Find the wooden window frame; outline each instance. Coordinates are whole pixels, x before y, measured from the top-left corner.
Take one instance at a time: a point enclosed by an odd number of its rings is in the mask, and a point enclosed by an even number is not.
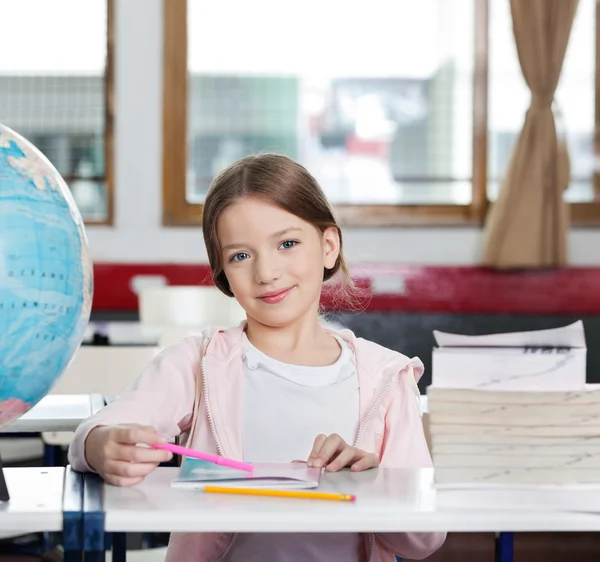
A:
[[[101,224],[110,226],[114,226],[114,201],[115,197],[114,166],[114,132],[115,110],[115,100],[114,96],[115,90],[115,68],[114,64],[115,56],[115,4],[116,0],[107,0],[107,41],[106,45],[107,51],[105,75],[105,129],[104,133],[105,147],[104,153],[105,163],[105,178],[107,198],[107,218],[103,221],[89,221],[88,224]]]
[[[186,198],[187,155],[187,90],[188,86],[187,19],[187,0],[163,0],[163,153],[162,174],[163,196],[163,226],[195,226],[201,224],[202,205],[189,204]]]
[[[584,226],[595,227],[600,226],[600,169],[597,163],[600,162],[600,5],[596,1],[595,24],[595,87],[594,130],[594,160],[593,185],[594,193],[596,201],[583,203],[572,203],[570,206],[570,214],[571,224],[577,226]]]
[[[472,200],[471,204],[443,205],[335,205],[335,211],[342,225],[372,227],[399,226],[482,226],[491,204],[487,195],[489,41],[489,0],[474,0],[474,64],[473,87],[473,127]],[[163,0],[163,138],[162,184],[163,188],[163,226],[197,226],[201,224],[202,205],[189,203],[186,199],[188,90],[187,16],[187,0]],[[600,7],[596,9],[595,128],[594,150],[596,159],[600,158],[600,26]],[[600,226],[600,202],[598,202],[570,204],[571,224],[577,226]],[[600,171],[594,174],[594,190],[600,200]]]

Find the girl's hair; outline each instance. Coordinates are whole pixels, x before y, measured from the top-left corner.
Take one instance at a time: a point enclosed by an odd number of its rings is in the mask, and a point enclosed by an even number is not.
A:
[[[214,283],[222,292],[229,296],[233,296],[223,268],[221,251],[217,235],[217,222],[220,215],[228,206],[243,197],[250,197],[266,201],[308,222],[323,232],[331,226],[337,229],[340,241],[340,253],[333,268],[324,270],[323,280],[327,281],[335,277],[339,272],[343,277],[340,289],[345,296],[354,286],[342,250],[342,232],[334,217],[331,206],[317,181],[305,168],[293,160],[283,155],[267,153],[245,157],[229,166],[214,179],[208,191],[204,205],[202,223],[203,233]]]

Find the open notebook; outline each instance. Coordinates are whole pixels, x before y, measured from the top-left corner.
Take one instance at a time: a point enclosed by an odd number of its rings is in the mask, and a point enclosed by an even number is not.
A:
[[[206,461],[190,458],[185,458],[178,475],[171,483],[171,487],[178,487],[201,488],[207,485],[214,485],[230,487],[262,488],[277,489],[305,489],[318,488],[321,469],[308,467],[303,463],[291,463],[277,464],[259,463],[253,464],[255,471],[251,472],[221,466]]]

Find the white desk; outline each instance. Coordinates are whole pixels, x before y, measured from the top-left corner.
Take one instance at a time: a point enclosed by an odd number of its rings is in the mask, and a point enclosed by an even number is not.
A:
[[[21,534],[43,532],[59,532],[63,530],[63,502],[65,467],[53,467],[51,468],[4,468],[4,473],[11,498],[9,502],[0,503],[0,533],[5,534]]]
[[[503,492],[505,497],[512,495],[514,505],[497,508],[492,497],[490,502],[469,502],[469,491],[463,491],[462,500],[453,507],[442,507],[438,501],[438,493],[432,487],[433,470],[381,469],[355,474],[346,471],[335,474],[324,474],[320,490],[357,494],[355,503],[279,498],[251,497],[205,494],[200,491],[173,489],[169,485],[178,468],[159,468],[138,485],[131,488],[104,487],[105,529],[109,532],[368,532],[427,532],[437,531],[460,532],[600,531],[600,515],[560,510],[557,503],[554,511],[532,510],[526,505],[520,509],[521,491]],[[547,497],[550,492],[540,491],[538,497]]]
[[[81,422],[104,406],[104,399],[100,394],[61,395],[47,395],[25,414],[16,420],[0,429],[0,433],[34,433],[68,431],[74,431]]]
[[[89,545],[84,544],[83,525],[86,521],[84,510],[84,485],[82,475],[64,467],[38,468],[22,467],[18,468],[4,468],[3,471],[10,497],[9,502],[0,502],[0,535],[5,536],[45,532],[62,533],[62,543],[65,562],[81,562],[88,549],[93,555],[95,545],[91,540]],[[99,538],[103,543],[104,535],[100,533]],[[98,558],[84,558],[92,560]]]

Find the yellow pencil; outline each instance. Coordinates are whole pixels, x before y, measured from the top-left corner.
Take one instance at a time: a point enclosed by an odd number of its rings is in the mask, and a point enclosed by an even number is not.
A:
[[[216,493],[259,496],[280,497],[329,500],[340,501],[356,501],[356,495],[345,494],[329,493],[307,491],[287,490],[259,489],[249,488],[226,487],[211,486],[205,486],[204,491],[208,493]]]

